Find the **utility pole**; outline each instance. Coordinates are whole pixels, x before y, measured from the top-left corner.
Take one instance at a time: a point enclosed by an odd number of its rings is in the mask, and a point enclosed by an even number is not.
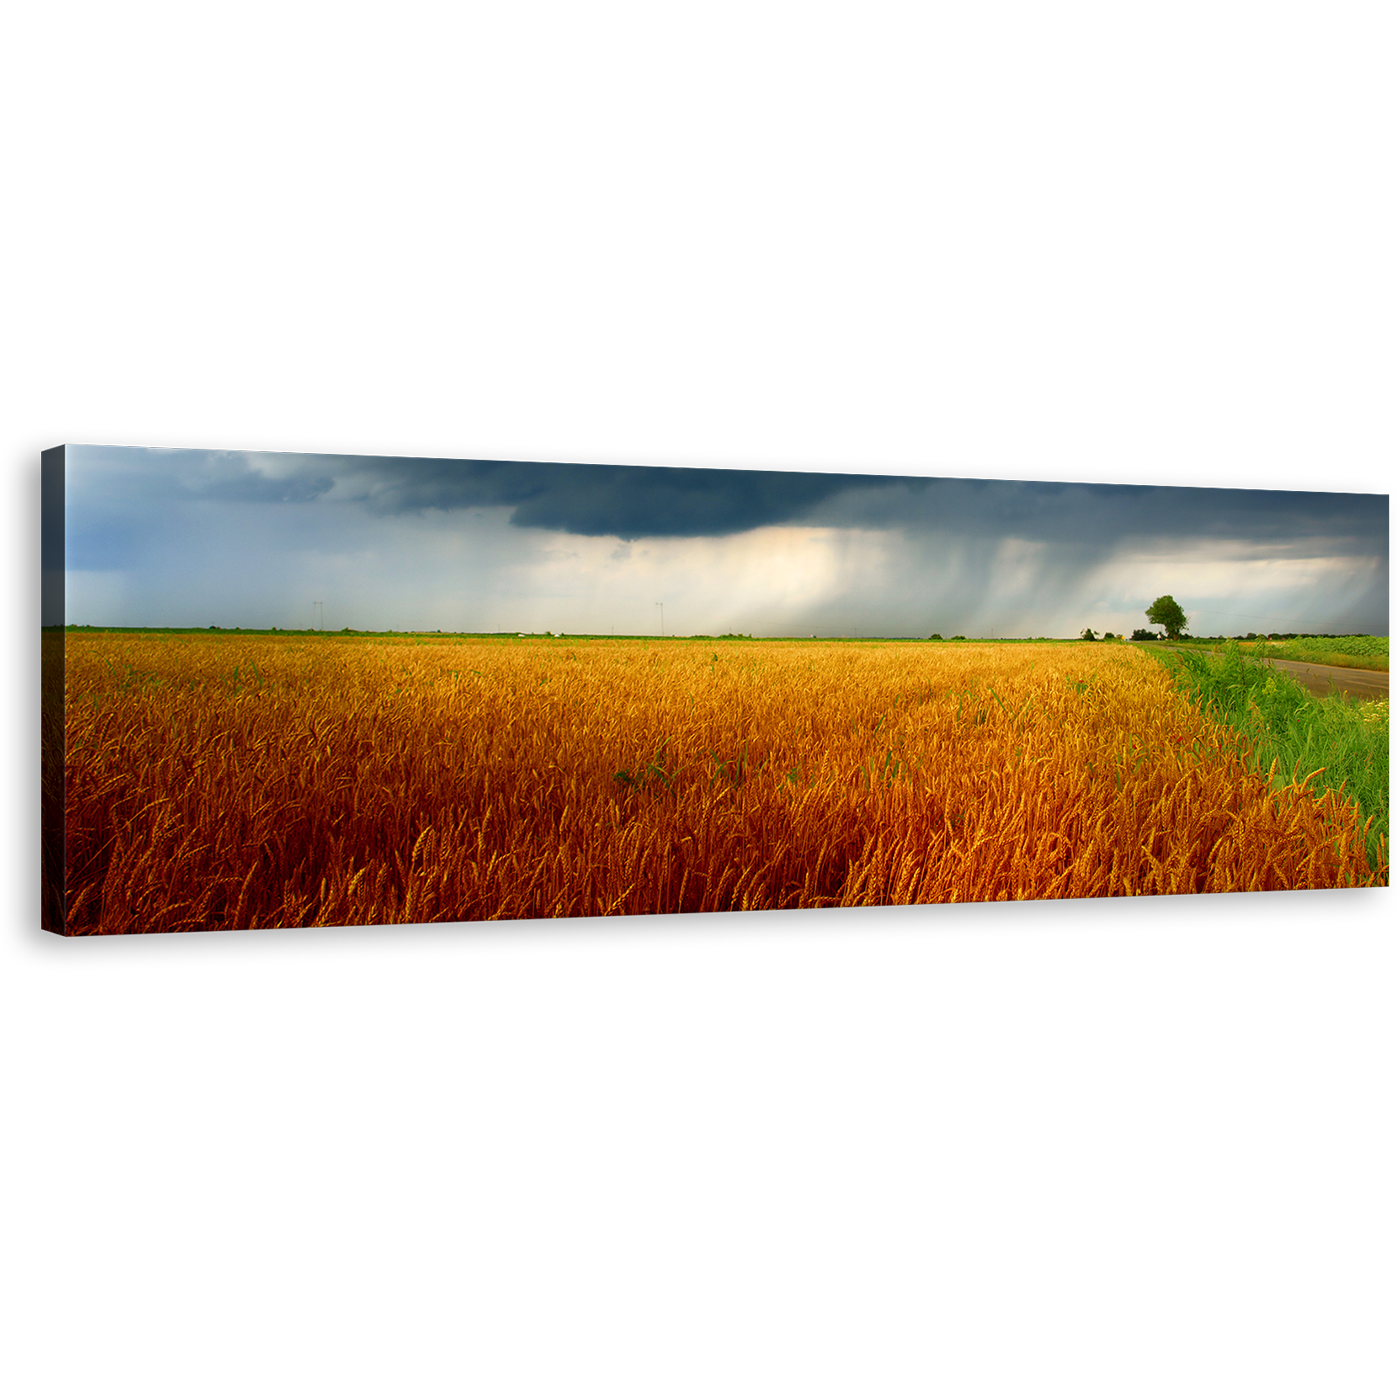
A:
[[[660,609],[661,627],[661,631],[660,635],[664,638],[664,603],[659,602],[655,605]]]
[[[324,613],[323,608],[323,602],[319,601],[313,601],[313,616],[312,621],[314,630],[323,630]],[[318,624],[318,609],[319,611],[319,627]]]

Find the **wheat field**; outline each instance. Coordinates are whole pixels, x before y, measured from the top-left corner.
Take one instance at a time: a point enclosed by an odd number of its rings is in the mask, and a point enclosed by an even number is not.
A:
[[[1370,868],[1355,807],[1338,794],[1270,783],[1246,770],[1239,738],[1188,706],[1157,664],[1129,646],[693,640],[458,640],[100,634],[66,637],[66,931],[87,934],[1282,889],[1386,883],[1388,867]]]

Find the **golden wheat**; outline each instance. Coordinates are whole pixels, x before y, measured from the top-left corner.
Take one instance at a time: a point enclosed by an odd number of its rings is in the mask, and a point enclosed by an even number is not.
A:
[[[1386,882],[1385,857],[1371,870],[1354,804],[1303,784],[1276,791],[1246,769],[1239,739],[1188,706],[1156,663],[1129,647],[802,642],[195,638],[100,634],[66,639],[66,908],[69,933],[105,933],[1298,888]]]

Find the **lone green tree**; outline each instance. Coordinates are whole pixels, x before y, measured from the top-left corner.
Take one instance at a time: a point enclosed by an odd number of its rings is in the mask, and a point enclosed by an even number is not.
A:
[[[1174,640],[1178,639],[1187,622],[1186,614],[1179,604],[1169,595],[1163,595],[1154,601],[1145,611],[1147,617],[1150,622],[1164,628],[1169,639]]]

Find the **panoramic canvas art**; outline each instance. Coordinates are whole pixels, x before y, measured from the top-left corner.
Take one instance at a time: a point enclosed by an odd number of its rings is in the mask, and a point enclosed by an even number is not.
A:
[[[1388,882],[1388,496],[1337,493],[68,445],[43,457],[43,926],[76,935],[1177,894],[1382,885]]]

